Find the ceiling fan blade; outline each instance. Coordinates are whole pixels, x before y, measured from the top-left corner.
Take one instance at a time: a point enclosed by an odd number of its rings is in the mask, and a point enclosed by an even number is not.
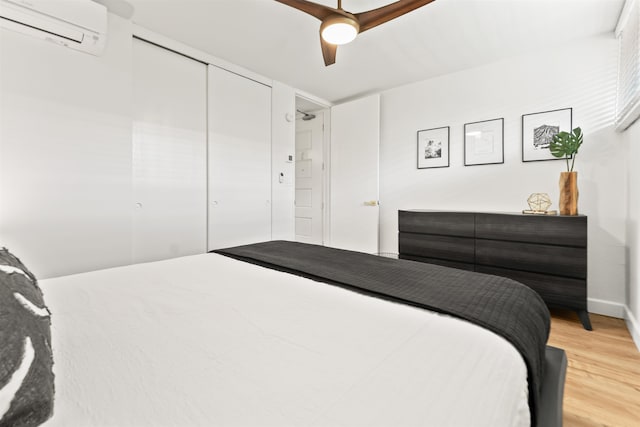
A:
[[[354,14],[360,26],[360,33],[396,18],[434,1],[436,0],[400,0],[385,6],[365,12]]]
[[[334,64],[336,59],[337,45],[331,44],[327,42],[320,35],[321,47],[324,60],[325,66],[328,66]]]
[[[339,11],[330,7],[312,2],[304,0],[274,0],[276,1],[294,8],[313,16],[322,21],[328,16],[335,13],[339,13]]]

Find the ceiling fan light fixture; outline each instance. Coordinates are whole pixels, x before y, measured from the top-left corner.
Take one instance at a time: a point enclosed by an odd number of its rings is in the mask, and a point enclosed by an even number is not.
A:
[[[323,21],[320,29],[321,37],[328,43],[336,45],[341,45],[346,44],[354,40],[360,30],[358,22],[354,19],[341,15],[331,15]]]

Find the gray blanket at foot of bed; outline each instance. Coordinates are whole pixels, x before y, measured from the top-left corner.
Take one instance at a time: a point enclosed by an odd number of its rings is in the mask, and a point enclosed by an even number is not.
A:
[[[390,259],[362,253],[287,241],[274,241],[212,251],[224,255],[254,264],[294,274],[381,298],[399,302],[454,316],[475,323],[500,335],[512,343],[521,354],[527,365],[529,380],[529,399],[532,421],[532,425],[536,425],[536,415],[544,369],[545,349],[550,327],[549,311],[540,296],[534,291],[521,283],[505,278],[405,260]]]

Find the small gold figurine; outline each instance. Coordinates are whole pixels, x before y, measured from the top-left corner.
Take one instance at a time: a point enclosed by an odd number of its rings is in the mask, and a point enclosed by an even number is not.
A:
[[[552,204],[550,197],[547,193],[533,193],[528,197],[527,202],[531,210],[523,210],[524,215],[525,214],[554,215],[558,214],[555,210],[550,212],[548,209]]]

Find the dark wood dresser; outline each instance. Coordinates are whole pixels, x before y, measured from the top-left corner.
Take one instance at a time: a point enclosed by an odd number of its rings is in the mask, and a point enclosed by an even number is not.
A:
[[[577,312],[585,329],[592,330],[587,309],[587,216],[568,216],[526,215],[516,213],[490,213],[423,211],[399,211],[399,258],[436,264],[511,278],[527,285],[539,293],[548,306],[572,309]]]

